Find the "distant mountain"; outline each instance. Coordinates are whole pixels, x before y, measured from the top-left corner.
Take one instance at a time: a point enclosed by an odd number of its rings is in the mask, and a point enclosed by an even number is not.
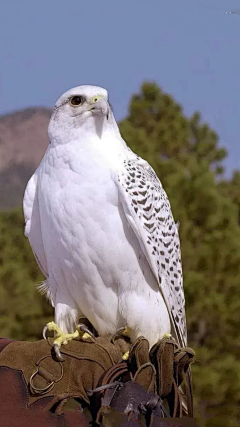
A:
[[[2,210],[21,206],[24,190],[29,178],[39,164],[48,145],[48,136],[47,132],[49,120],[51,115],[51,110],[46,108],[30,108],[13,113],[0,117],[0,209]]]

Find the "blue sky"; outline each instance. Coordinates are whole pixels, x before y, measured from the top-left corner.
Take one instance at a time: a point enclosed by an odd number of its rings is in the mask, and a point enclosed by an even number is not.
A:
[[[240,15],[224,13],[240,7],[240,0],[90,0],[0,0],[0,114],[31,106],[47,106],[52,107],[60,94],[71,87],[83,84],[92,84],[104,86],[108,89],[116,118],[121,120],[126,115],[130,96],[138,90],[143,80],[154,80],[167,92],[173,95],[176,100],[181,103],[187,116],[199,109],[203,117],[219,134],[221,143],[229,150],[229,156],[226,165],[228,173],[235,168],[240,168]]]

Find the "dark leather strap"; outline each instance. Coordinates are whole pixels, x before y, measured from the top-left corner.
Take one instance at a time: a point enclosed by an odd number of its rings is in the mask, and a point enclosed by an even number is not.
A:
[[[188,417],[193,417],[193,396],[192,381],[190,367],[189,367],[186,373],[183,378],[184,379],[186,394],[187,405],[188,411]]]
[[[121,381],[125,375],[126,376],[125,381],[129,380],[131,379],[130,374],[128,370],[127,364],[125,362],[121,362],[118,364],[114,365],[104,373],[99,385],[101,386],[105,386],[110,383],[114,383],[117,379],[121,378]],[[95,406],[99,408],[95,415],[95,419],[96,423],[101,423],[102,417],[102,410],[103,406],[109,406],[115,393],[117,389],[117,385],[113,388],[104,389],[97,394],[95,401]]]

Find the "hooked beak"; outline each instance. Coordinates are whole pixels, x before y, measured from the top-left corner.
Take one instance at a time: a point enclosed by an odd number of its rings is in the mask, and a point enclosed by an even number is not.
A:
[[[110,108],[108,103],[104,98],[100,98],[97,102],[95,102],[93,106],[90,108],[90,112],[91,110],[93,114],[106,116],[106,117],[108,121],[109,116],[109,112]]]

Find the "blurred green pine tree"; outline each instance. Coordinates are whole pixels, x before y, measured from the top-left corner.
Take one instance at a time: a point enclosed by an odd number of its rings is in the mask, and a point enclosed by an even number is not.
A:
[[[24,223],[22,209],[9,212],[1,212],[0,217],[0,336],[23,340],[34,340],[42,338],[42,330],[44,325],[47,321],[52,320],[53,310],[51,306],[36,290],[35,284],[39,283],[44,279],[37,265],[29,244],[23,233],[24,229]]]

